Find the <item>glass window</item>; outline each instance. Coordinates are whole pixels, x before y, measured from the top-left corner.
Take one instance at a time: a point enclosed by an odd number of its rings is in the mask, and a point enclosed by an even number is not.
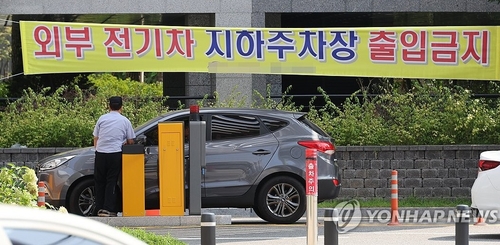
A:
[[[156,124],[155,126],[151,128],[143,134],[146,136],[146,146],[157,146],[158,144],[158,128]],[[180,121],[184,122],[185,131],[184,132],[185,140],[189,140],[189,116],[182,116],[184,117],[175,118],[168,121]]]
[[[298,120],[317,133],[321,135],[326,137],[330,137],[327,133],[311,121],[307,119],[305,115],[301,117]]]
[[[272,132],[274,132],[278,130],[287,126],[288,124],[288,122],[281,120],[271,118],[267,118],[261,117],[261,119],[264,125]]]
[[[13,245],[25,245],[29,244],[46,245],[51,245],[55,244],[60,245],[72,245],[76,244],[81,245],[100,245],[100,243],[83,238],[72,235],[54,232],[49,231],[37,230],[24,229],[4,228],[8,237]]]
[[[238,115],[233,115],[227,114],[225,115],[213,115],[211,121],[211,132],[212,140],[222,140],[248,137],[252,137],[260,135],[260,122],[254,116]]]

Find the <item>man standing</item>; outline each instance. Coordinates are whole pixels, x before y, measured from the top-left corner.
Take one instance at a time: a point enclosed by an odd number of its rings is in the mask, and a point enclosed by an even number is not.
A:
[[[110,112],[101,116],[98,120],[93,130],[95,153],[94,173],[95,187],[95,198],[96,210],[98,210],[98,216],[105,217],[112,217],[116,216],[117,208],[117,196],[116,188],[118,180],[121,175],[122,165],[122,145],[127,144],[133,144],[135,136],[131,123],[125,116],[121,115],[122,109],[122,98],[117,96],[109,98],[109,106]]]

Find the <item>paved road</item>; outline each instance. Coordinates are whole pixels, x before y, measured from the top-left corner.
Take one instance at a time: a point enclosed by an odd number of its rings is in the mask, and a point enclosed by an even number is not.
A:
[[[363,244],[378,245],[400,245],[455,244],[455,225],[448,223],[406,224],[402,224],[398,226],[387,226],[386,224],[362,222],[360,226],[344,234],[339,234],[339,245],[358,245]],[[289,225],[275,225],[266,223],[257,218],[240,218],[234,220],[232,225],[216,226],[216,243],[227,245],[258,245],[271,244],[302,245],[306,244],[307,228],[305,221],[303,219],[295,224]],[[482,244],[488,245],[500,243],[500,224],[489,224],[485,226],[475,226],[471,225],[469,228],[469,244],[477,245]],[[149,227],[148,230],[160,234],[169,234],[190,245],[200,245],[200,229],[197,225],[196,227]],[[318,245],[324,244],[324,237],[323,235],[324,227],[321,221],[318,227]]]

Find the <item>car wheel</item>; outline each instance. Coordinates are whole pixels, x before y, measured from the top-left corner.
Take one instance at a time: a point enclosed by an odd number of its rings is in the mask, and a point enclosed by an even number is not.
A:
[[[258,217],[262,217],[261,213],[258,208],[259,207],[255,206],[252,208],[254,212]]]
[[[281,176],[279,177],[273,178],[268,181],[261,187],[257,196],[257,202],[256,204],[258,212],[256,212],[261,218],[271,223],[284,224],[289,224],[295,222],[302,217],[305,212],[306,207],[305,192],[304,186],[294,178],[286,176]]]
[[[86,179],[77,184],[74,188],[69,197],[69,205],[68,212],[79,215],[87,216],[91,216],[95,215],[95,202],[94,183],[94,179]]]

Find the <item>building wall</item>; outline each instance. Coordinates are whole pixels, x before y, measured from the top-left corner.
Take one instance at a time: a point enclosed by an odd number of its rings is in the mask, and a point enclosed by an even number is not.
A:
[[[341,169],[342,185],[341,198],[369,199],[377,197],[390,198],[390,183],[392,170],[397,170],[399,193],[400,198],[412,196],[428,198],[445,198],[470,197],[470,189],[477,175],[479,154],[483,151],[500,149],[499,145],[431,145],[427,146],[338,146],[336,155]],[[13,162],[18,165],[34,168],[37,161],[54,154],[72,149],[68,148],[0,148],[0,168],[8,163]]]
[[[112,13],[116,14],[125,13],[215,13],[228,15],[237,18],[244,18],[249,19],[252,13],[288,13],[311,12],[494,12],[500,10],[500,6],[494,2],[486,0],[458,0],[452,1],[430,0],[312,0],[291,0],[269,1],[255,0],[251,1],[243,0],[144,0],[139,2],[131,0],[115,0],[101,1],[89,0],[85,1],[71,0],[0,0],[0,14],[66,14]]]

